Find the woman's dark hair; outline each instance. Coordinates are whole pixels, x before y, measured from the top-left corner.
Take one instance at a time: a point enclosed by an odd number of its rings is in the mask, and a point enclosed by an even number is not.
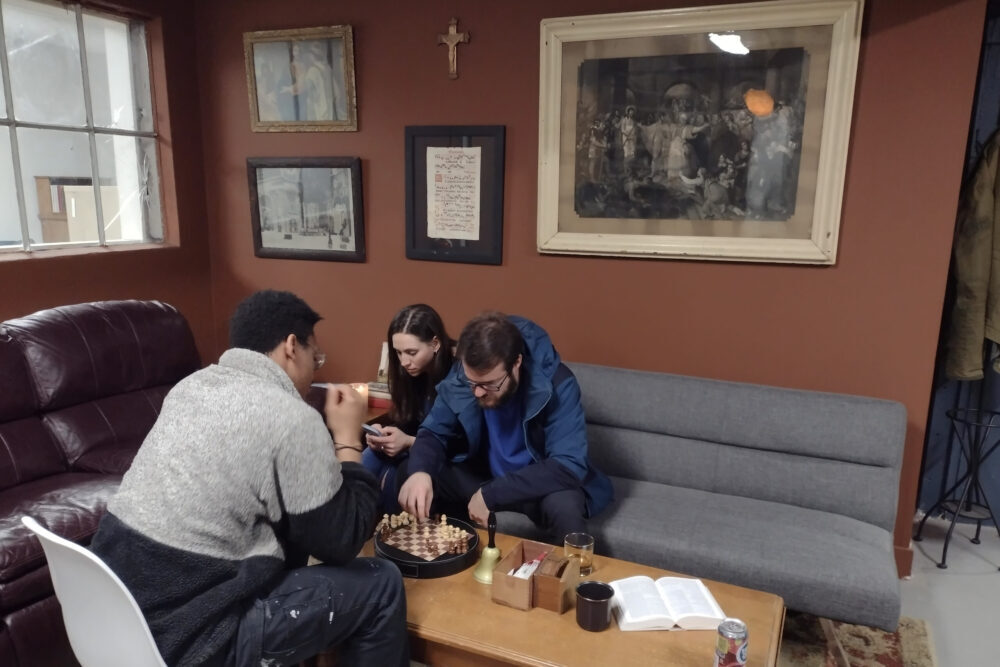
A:
[[[411,334],[428,345],[436,336],[440,342],[440,348],[430,363],[419,376],[412,377],[404,370],[395,351],[389,351],[388,382],[393,405],[390,417],[395,424],[405,427],[416,427],[422,421],[429,406],[436,396],[436,385],[450,372],[454,359],[453,350],[454,342],[448,335],[440,315],[431,307],[425,304],[415,304],[404,307],[395,315],[388,328],[387,339],[391,348],[393,334]]]
[[[524,342],[519,330],[502,312],[485,312],[469,321],[460,335],[457,347],[457,356],[470,368],[479,372],[486,372],[502,362],[507,372],[511,371],[519,355],[523,354]]]

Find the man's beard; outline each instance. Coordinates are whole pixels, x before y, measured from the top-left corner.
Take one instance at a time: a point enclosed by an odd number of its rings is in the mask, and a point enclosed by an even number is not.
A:
[[[501,407],[508,403],[517,393],[519,386],[518,381],[510,374],[504,388],[506,391],[497,397],[492,393],[488,393],[481,398],[477,398],[478,405],[483,408],[496,409]]]

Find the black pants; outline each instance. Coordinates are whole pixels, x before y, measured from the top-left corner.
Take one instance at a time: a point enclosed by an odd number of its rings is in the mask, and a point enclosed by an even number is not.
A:
[[[582,488],[558,491],[539,498],[490,508],[491,511],[512,511],[527,515],[537,525],[550,534],[556,544],[561,544],[565,535],[571,532],[587,532],[585,496]],[[460,463],[447,463],[433,480],[434,490],[431,513],[443,513],[450,516],[468,518],[468,502],[478,489],[492,479],[487,463],[475,460],[468,460]],[[397,482],[400,487],[409,474],[407,460],[401,464],[397,473]]]
[[[405,596],[401,575],[393,563],[381,559],[359,558],[344,566],[311,566],[291,570],[267,596],[256,601],[243,617],[230,650],[228,664],[238,667],[277,667],[295,664],[339,645],[340,664],[347,666],[368,665],[409,667]]]

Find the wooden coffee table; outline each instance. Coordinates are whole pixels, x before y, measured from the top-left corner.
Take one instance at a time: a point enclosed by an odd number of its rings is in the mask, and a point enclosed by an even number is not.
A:
[[[407,618],[411,639],[412,657],[433,666],[444,665],[449,667],[507,665],[549,666],[556,665],[712,665],[717,634],[713,631],[661,631],[621,632],[613,618],[609,628],[599,633],[586,632],[576,624],[574,607],[562,614],[538,608],[522,611],[493,603],[490,587],[476,582],[470,569],[448,577],[433,579],[404,579],[407,599]],[[784,601],[775,595],[723,583],[704,580],[726,614],[746,621],[749,631],[748,665],[776,665],[784,617]],[[639,574],[655,578],[675,573],[607,557],[595,556],[593,573],[587,578],[606,582]],[[520,538],[498,534],[495,541],[503,554],[507,554]],[[373,555],[370,541],[364,555]],[[485,532],[480,531],[481,543],[486,544]]]

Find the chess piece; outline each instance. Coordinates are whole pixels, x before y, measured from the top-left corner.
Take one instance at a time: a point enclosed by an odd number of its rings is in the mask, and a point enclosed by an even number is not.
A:
[[[487,547],[483,549],[480,560],[475,569],[473,575],[475,579],[481,583],[488,584],[492,584],[493,578],[493,571],[500,558],[500,551],[495,544],[496,522],[495,513],[490,511],[487,524],[489,539]]]

